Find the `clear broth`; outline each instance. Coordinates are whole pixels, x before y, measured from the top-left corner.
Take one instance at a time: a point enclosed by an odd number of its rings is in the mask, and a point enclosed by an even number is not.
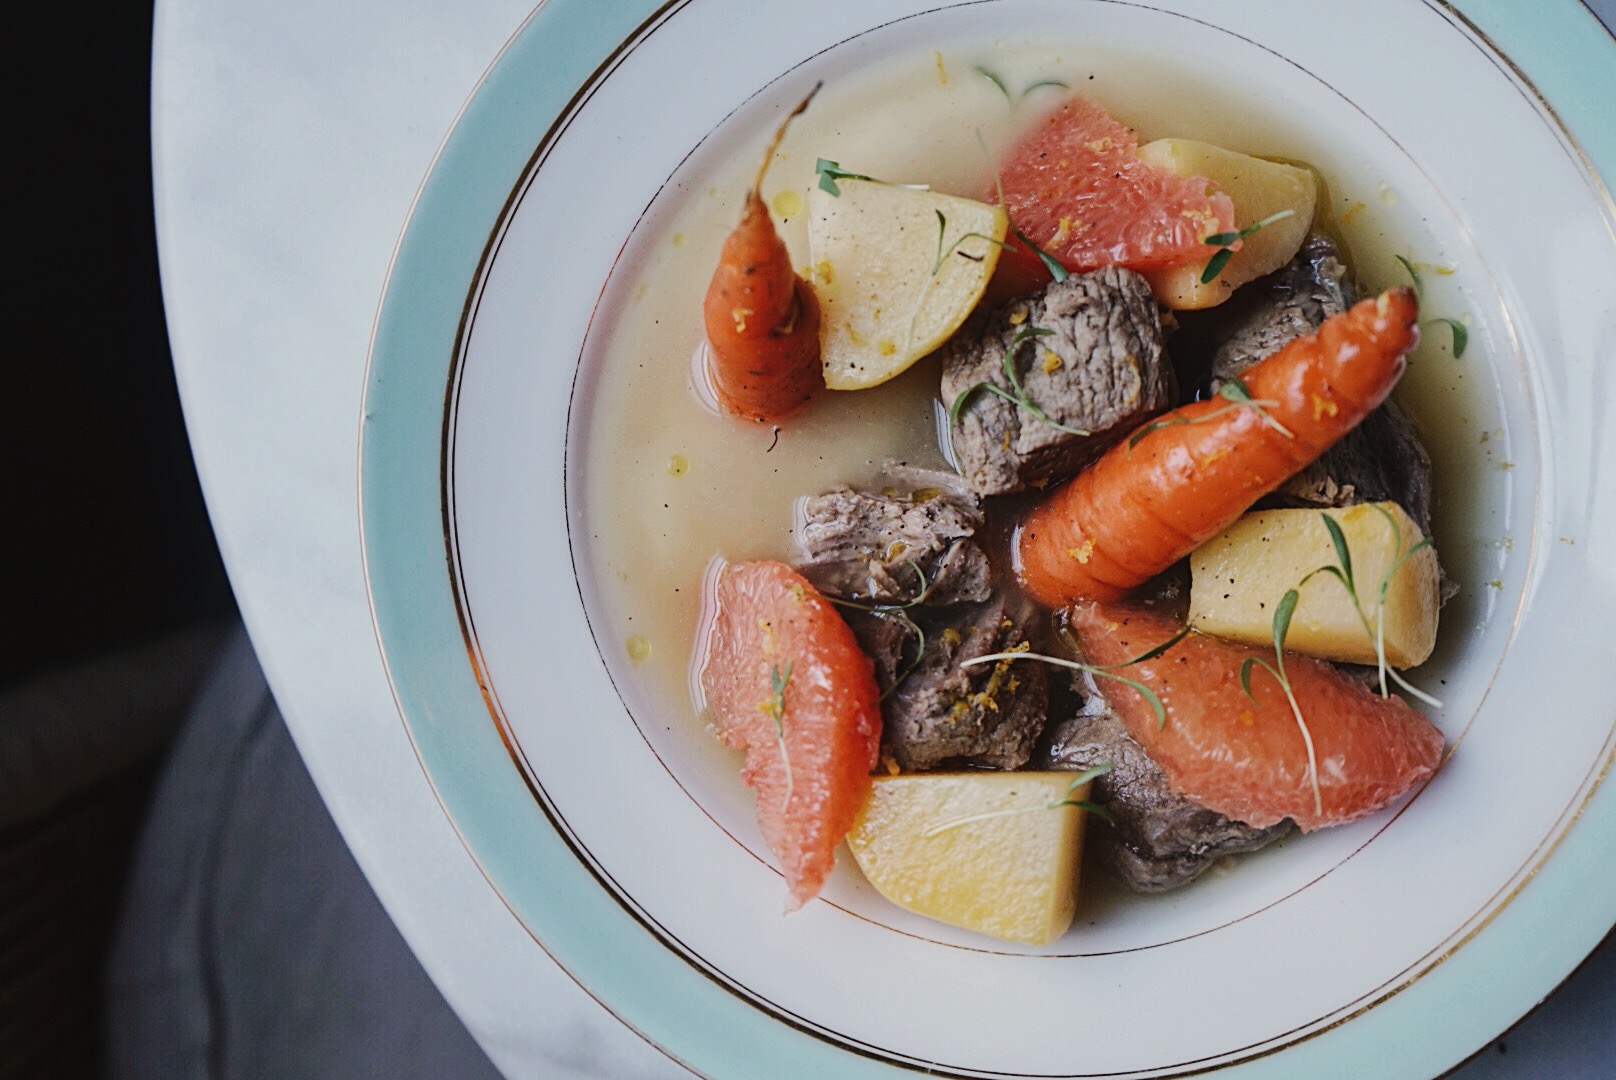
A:
[[[627,250],[649,254],[617,265],[618,316],[607,332],[601,381],[611,408],[589,425],[588,521],[605,604],[594,629],[616,672],[630,671],[644,698],[690,717],[692,737],[701,737],[691,662],[703,610],[704,581],[713,559],[794,558],[793,511],[796,499],[841,483],[870,483],[886,460],[943,466],[936,435],[937,361],[929,357],[883,387],[859,392],[822,391],[806,409],[778,427],[726,419],[714,410],[700,378],[701,300],[724,237],[738,219],[742,197],[782,110],[740,110],[756,120],[721,165],[698,151],[659,195]],[[831,158],[852,171],[981,199],[992,187],[990,160],[1024,123],[1065,92],[1055,88],[1021,89],[1054,78],[1098,99],[1145,141],[1171,135],[1198,139],[1260,156],[1307,162],[1318,168],[1329,194],[1320,219],[1349,244],[1356,271],[1368,286],[1399,280],[1395,255],[1433,250],[1434,242],[1368,166],[1333,157],[1327,135],[1273,101],[1259,101],[1226,80],[1088,46],[1001,42],[951,53],[916,52],[850,81],[827,86],[793,126],[771,165],[763,193],[797,264],[806,265],[805,194],[816,181],[815,158]],[[1457,414],[1461,422],[1424,427],[1440,490],[1455,481],[1448,464],[1474,455],[1475,432],[1496,424],[1494,404],[1460,377],[1433,376],[1417,362],[1398,395],[1414,417]],[[1436,530],[1447,570],[1472,594],[1490,557],[1470,543],[1456,553],[1440,543],[1452,529],[1439,506]],[[1441,290],[1442,269],[1428,265],[1426,293]],[[1471,461],[1456,470],[1478,481],[1484,466]]]

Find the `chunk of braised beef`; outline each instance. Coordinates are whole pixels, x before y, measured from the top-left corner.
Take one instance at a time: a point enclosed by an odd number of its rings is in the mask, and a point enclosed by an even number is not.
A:
[[[1078,770],[1109,762],[1114,768],[1094,780],[1089,798],[1108,812],[1114,822],[1092,821],[1085,840],[1130,888],[1142,892],[1161,892],[1189,883],[1225,857],[1259,850],[1290,830],[1289,821],[1258,830],[1201,806],[1171,790],[1164,772],[1127,733],[1123,723],[1086,675],[1073,683],[1084,703],[1075,716],[1051,722],[1034,759],[1034,768]]]
[[[852,631],[860,647],[873,661],[878,686],[884,694],[889,693],[914,660],[920,640],[917,624],[905,611],[901,616],[897,609],[885,611],[867,611],[843,606],[840,612]]]
[[[1004,659],[967,667],[965,661],[997,653],[1027,649],[1033,610],[996,596],[991,602],[969,609],[952,609],[945,625],[928,626],[924,650],[917,663],[883,701],[883,748],[904,772],[956,765],[1017,769],[1026,764],[1047,720],[1048,676],[1042,664]]]
[[[1308,237],[1290,262],[1276,272],[1238,290],[1216,314],[1222,343],[1212,355],[1212,376],[1214,384],[1235,376],[1297,337],[1314,331],[1327,317],[1343,312],[1356,297],[1333,243],[1326,237],[1316,234]]]
[[[888,465],[888,477],[905,485],[873,493],[842,486],[804,500],[796,537],[806,556],[797,567],[820,591],[833,598],[873,605],[907,604],[914,601],[933,606],[986,601],[991,593],[990,568],[985,554],[973,538],[985,522],[979,500],[953,474]]]
[[[1171,367],[1164,354],[1159,309],[1143,276],[1115,266],[1077,275],[995,309],[972,330],[959,334],[943,348],[942,400],[951,405],[962,393],[971,392],[949,432],[955,466],[973,489],[986,496],[1042,486],[1072,476],[1122,433],[1171,404],[1175,390]],[[1005,354],[1014,345],[1010,361],[1023,396],[1049,419],[997,393],[975,387],[985,383],[1014,398],[1019,392],[1005,371]]]

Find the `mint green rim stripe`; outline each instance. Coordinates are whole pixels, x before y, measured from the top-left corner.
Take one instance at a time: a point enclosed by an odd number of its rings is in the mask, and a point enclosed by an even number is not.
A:
[[[1253,1063],[1252,1077],[1377,1075],[1393,1063],[1411,1075],[1435,1075],[1507,1028],[1549,994],[1616,924],[1616,778],[1608,773],[1576,821],[1538,871],[1475,937],[1396,997],[1396,1008],[1378,1008],[1277,1058]],[[1485,34],[1534,86],[1568,129],[1609,191],[1616,177],[1616,69],[1616,40],[1579,0],[1524,4],[1514,0],[1470,0],[1453,6]]]
[[[488,72],[449,135],[417,199],[390,272],[372,346],[361,445],[361,522],[377,632],[405,724],[440,800],[476,861],[518,917],[577,980],[645,1037],[699,1072],[722,1076],[816,1076],[865,1077],[903,1072],[776,1021],[701,973],[665,946],[603,889],[547,821],[497,734],[471,669],[450,585],[441,496],[444,399],[466,293],[509,196],[547,130],[607,58],[661,9],[653,0],[549,0],[532,15]],[[1606,782],[1538,875],[1480,935],[1397,997],[1397,1009],[1377,1008],[1348,1024],[1232,1070],[1249,1077],[1380,1074],[1389,1066],[1434,1072],[1450,1064],[1551,989],[1616,920],[1616,789]],[[1461,9],[1535,81],[1604,176],[1616,176],[1616,123],[1602,104],[1616,99],[1616,44],[1576,0],[1523,5],[1504,0],[1474,0]]]
[[[889,1069],[771,1020],[669,951],[603,890],[545,818],[497,735],[470,667],[449,580],[441,501],[441,432],[448,375],[468,286],[477,273],[485,244],[534,148],[601,63],[659,9],[653,2],[599,4],[552,0],[534,13],[485,76],[450,134],[420,192],[390,272],[372,348],[361,447],[364,550],[378,633],[401,713],[436,792],[470,852],[509,906],[574,978],[650,1041],[700,1072],[745,1077],[766,1060],[773,1076],[890,1075]]]

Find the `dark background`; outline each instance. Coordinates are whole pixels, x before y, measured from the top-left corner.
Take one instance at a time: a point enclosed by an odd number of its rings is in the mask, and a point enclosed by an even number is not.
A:
[[[183,665],[170,645],[180,629],[225,625],[235,610],[192,465],[166,335],[154,229],[149,114],[152,3],[136,1],[97,5],[28,5],[12,13],[8,33],[15,82],[8,113],[12,165],[6,168],[14,280],[4,308],[13,327],[0,433],[4,465],[5,614],[13,629],[0,653],[0,1078],[97,1076],[103,1062],[102,970],[137,831],[144,818],[167,739],[177,727],[204,653],[191,632]]]
[[[232,601],[203,505],[182,421],[164,322],[153,219],[149,118],[152,5],[135,1],[86,10],[67,5],[29,15],[17,41],[64,43],[67,48],[33,50],[18,69],[37,93],[15,100],[11,115],[21,127],[20,154],[8,171],[20,190],[11,204],[12,226],[23,239],[22,290],[6,307],[24,330],[5,393],[6,529],[12,572],[5,609],[20,632],[0,654],[0,691],[31,676],[233,610]]]

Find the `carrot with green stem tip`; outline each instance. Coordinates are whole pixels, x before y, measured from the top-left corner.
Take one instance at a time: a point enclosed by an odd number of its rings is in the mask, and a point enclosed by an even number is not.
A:
[[[1405,287],[1386,291],[1324,321],[1316,333],[1298,338],[1244,372],[1238,407],[1218,397],[1181,406],[1116,445],[1082,473],[1035,505],[1023,520],[1016,539],[1017,570],[1025,587],[1042,602],[1056,607],[1082,597],[1112,602],[1173,564],[1238,519],[1253,503],[1310,463],[1355,426],[1387,397],[1405,369],[1404,355],[1418,342],[1418,304],[1413,290]]]
[[[820,362],[820,310],[812,287],[798,276],[760,194],[763,179],[792,119],[804,112],[818,90],[818,85],[791,112],[776,131],[744,203],[741,221],[726,239],[702,306],[708,346],[707,370],[720,405],[726,413],[764,422],[780,420],[803,406],[822,382]]]

